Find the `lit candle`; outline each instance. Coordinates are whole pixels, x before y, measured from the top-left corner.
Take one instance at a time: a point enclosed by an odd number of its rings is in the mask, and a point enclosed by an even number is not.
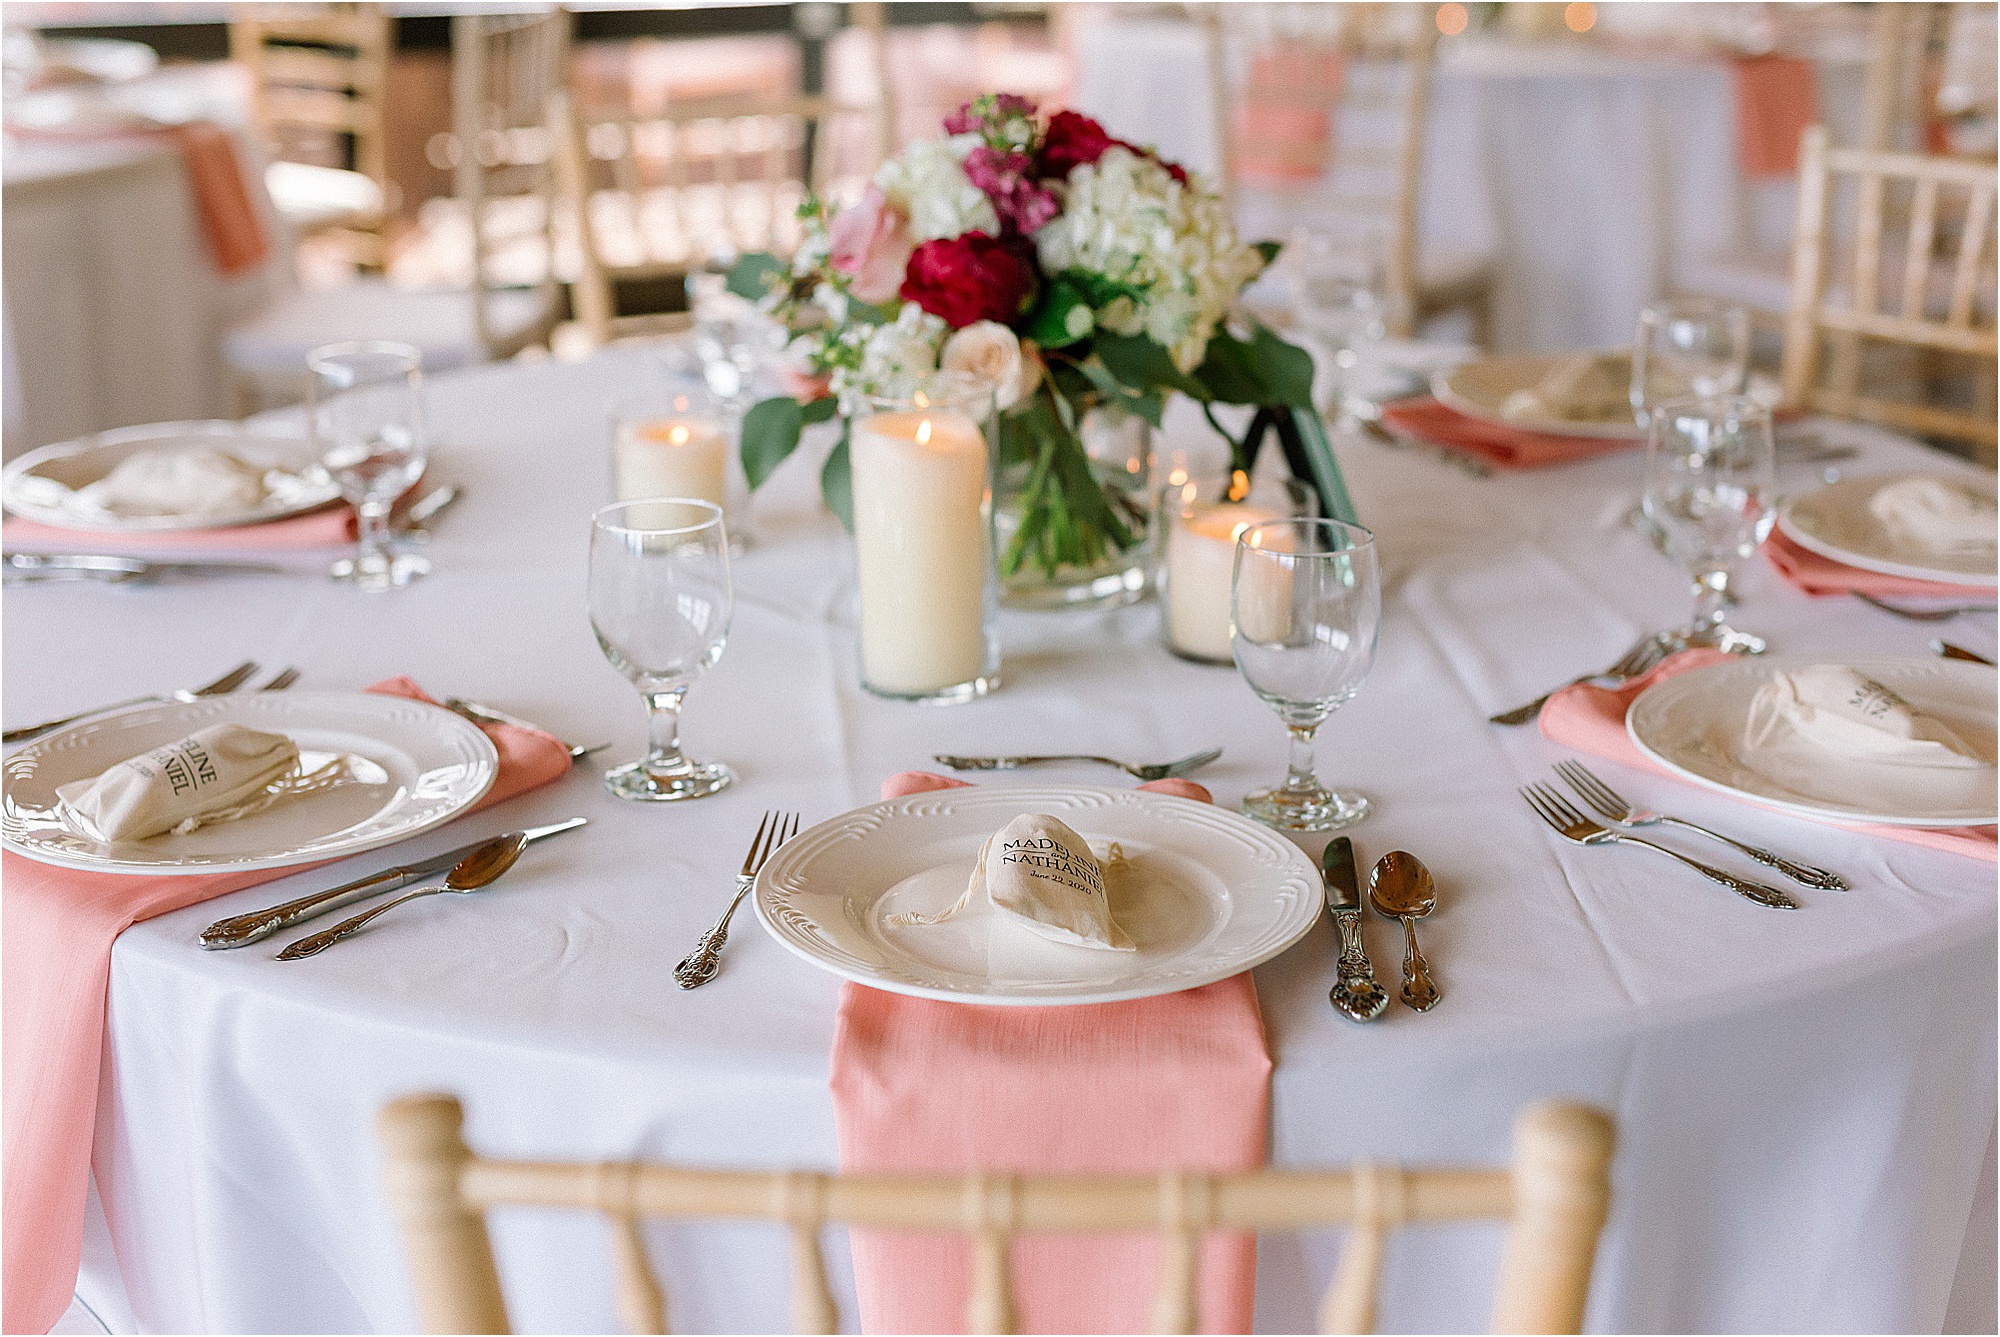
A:
[[[986,443],[978,423],[961,411],[935,407],[881,412],[854,422],[850,446],[854,527],[859,561],[861,659],[864,684],[873,690],[891,695],[924,696],[975,681],[986,670],[986,585],[991,559],[986,511],[988,476]]]
[[[1224,663],[1233,660],[1231,641],[1231,587],[1237,536],[1254,524],[1279,517],[1277,511],[1243,502],[1225,502],[1196,508],[1188,514],[1170,516],[1166,561],[1165,629],[1168,646],[1188,656]]]
[[[619,501],[663,497],[695,498],[724,506],[728,437],[715,423],[698,418],[658,417],[618,423],[614,443],[614,473],[616,494]]]

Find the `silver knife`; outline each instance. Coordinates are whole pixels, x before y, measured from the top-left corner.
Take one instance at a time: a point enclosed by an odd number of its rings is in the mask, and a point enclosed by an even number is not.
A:
[[[1353,847],[1350,838],[1341,837],[1329,842],[1322,854],[1322,868],[1329,912],[1342,940],[1330,999],[1335,1008],[1354,1022],[1374,1021],[1388,1007],[1389,997],[1377,981],[1363,943],[1360,926],[1360,900]]]
[[[142,581],[164,576],[218,576],[259,574],[286,575],[286,568],[275,564],[221,561],[168,561],[93,554],[38,554],[12,553],[5,556],[5,566],[9,573],[32,579],[99,579],[113,582]]]
[[[202,930],[199,940],[204,949],[225,949],[243,946],[297,923],[448,870],[494,837],[487,837],[413,864],[396,867],[263,910],[222,919]],[[522,833],[531,842],[587,824],[587,818],[575,817],[559,823],[524,829]]]

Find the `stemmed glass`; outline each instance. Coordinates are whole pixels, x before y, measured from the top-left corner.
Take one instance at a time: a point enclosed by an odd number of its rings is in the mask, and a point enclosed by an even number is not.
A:
[[[1302,231],[1295,234],[1286,254],[1292,277],[1292,307],[1303,333],[1325,356],[1326,380],[1322,409],[1340,419],[1361,408],[1349,393],[1354,372],[1364,352],[1384,338],[1387,317],[1383,269],[1372,234],[1348,243],[1325,233]]]
[[[700,272],[689,275],[686,281],[689,308],[694,320],[693,342],[702,364],[704,379],[715,396],[740,413],[749,406],[755,378],[767,356],[782,349],[776,325],[750,301],[728,290],[725,274]]]
[[[1764,640],[1728,627],[1725,621],[1734,571],[1769,535],[1775,516],[1775,460],[1770,411],[1757,401],[1737,396],[1714,399],[1680,399],[1656,405],[1651,415],[1642,509],[1657,531],[1665,554],[1682,564],[1693,580],[1696,605],[1692,621],[1681,637],[1689,646],[1710,646],[1736,653],[1762,653]]]
[[[649,715],[649,750],[643,758],[606,772],[603,782],[613,795],[639,801],[669,801],[702,797],[726,787],[735,777],[726,765],[693,761],[682,753],[678,738],[678,718],[683,698],[696,677],[721,657],[734,607],[723,510],[710,502],[690,499],[653,499],[614,503],[593,515],[589,560],[588,601],[591,624],[603,654],[640,691]]]
[[[1692,397],[1710,399],[1739,394],[1744,389],[1750,350],[1749,315],[1743,307],[1708,298],[1685,298],[1661,303],[1646,309],[1640,317],[1634,343],[1629,399],[1639,427],[1648,427],[1651,409],[1668,401]]]
[[[388,342],[355,342],[320,346],[307,355],[311,379],[310,421],[322,465],[359,514],[357,556],[334,563],[330,575],[373,593],[400,587],[432,569],[425,557],[390,551],[389,518],[396,500],[414,485],[425,469],[427,450],[422,411],[421,354],[410,345]]]
[[[1232,646],[1238,669],[1257,695],[1275,710],[1290,732],[1289,774],[1283,784],[1245,797],[1242,811],[1271,826],[1291,831],[1321,831],[1347,827],[1365,818],[1371,806],[1361,794],[1329,790],[1314,776],[1314,733],[1327,717],[1353,696],[1372,665],[1380,621],[1380,574],[1373,534],[1359,526],[1327,519],[1296,518],[1269,521],[1249,527],[1237,540],[1232,591]]]

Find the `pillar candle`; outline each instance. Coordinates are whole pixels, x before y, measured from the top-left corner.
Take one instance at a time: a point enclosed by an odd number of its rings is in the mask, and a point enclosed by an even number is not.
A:
[[[1197,507],[1189,515],[1170,515],[1166,562],[1166,635],[1169,646],[1187,655],[1222,662],[1231,661],[1231,585],[1237,536],[1253,524],[1279,517],[1276,511],[1242,502],[1227,502]]]
[[[985,595],[991,557],[985,510],[988,484],[987,446],[978,424],[962,411],[934,408],[882,412],[854,422],[850,443],[854,523],[859,562],[861,658],[864,684],[879,692],[918,697],[977,679],[986,666]]]
[[[614,470],[616,494],[619,500],[671,497],[694,498],[724,506],[728,436],[714,423],[698,418],[660,417],[618,423],[614,445]]]

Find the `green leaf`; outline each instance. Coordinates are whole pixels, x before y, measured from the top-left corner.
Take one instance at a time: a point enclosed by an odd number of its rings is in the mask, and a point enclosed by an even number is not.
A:
[[[838,400],[829,394],[804,404],[801,413],[803,422],[807,424],[819,424],[830,420],[836,415],[838,408]]]
[[[1265,240],[1253,243],[1253,249],[1257,251],[1262,258],[1266,269],[1274,262],[1282,250],[1282,244],[1273,240]]]
[[[825,504],[850,534],[854,529],[852,496],[849,424],[843,419],[841,436],[821,470],[820,481],[822,497]]]
[[[1266,403],[1282,404],[1311,413],[1314,408],[1312,393],[1314,369],[1311,355],[1305,350],[1287,342],[1267,327],[1257,324],[1254,330],[1252,345],[1269,393]]]
[[[776,256],[766,252],[750,252],[741,256],[728,272],[726,287],[729,292],[754,302],[760,301],[770,293],[782,289],[789,283],[790,273],[788,264]]]
[[[775,397],[759,402],[748,411],[742,423],[740,454],[747,480],[753,490],[760,486],[797,447],[806,412],[795,398]]]
[[[1076,285],[1066,278],[1058,278],[1048,285],[1023,335],[1045,349],[1061,348],[1078,342],[1092,332],[1095,325],[1089,302]]]
[[[1262,325],[1256,325],[1250,340],[1240,340],[1221,330],[1210,339],[1203,361],[1193,375],[1208,389],[1205,397],[1227,403],[1311,408],[1312,364],[1310,354],[1284,341]]]
[[[1323,421],[1316,410],[1308,407],[1291,411],[1300,436],[1310,477],[1308,481],[1319,494],[1322,507],[1329,518],[1355,523],[1359,522],[1335,455],[1325,432]]]
[[[1156,428],[1160,426],[1166,397],[1160,392],[1155,390],[1142,391],[1130,389],[1117,380],[1101,362],[1093,359],[1076,365],[1097,392],[1109,403],[1143,418]]]
[[[1140,392],[1176,390],[1198,399],[1211,398],[1208,388],[1198,379],[1181,372],[1166,349],[1145,335],[1127,336],[1100,330],[1094,342],[1096,355],[1116,379],[1129,389]]]

